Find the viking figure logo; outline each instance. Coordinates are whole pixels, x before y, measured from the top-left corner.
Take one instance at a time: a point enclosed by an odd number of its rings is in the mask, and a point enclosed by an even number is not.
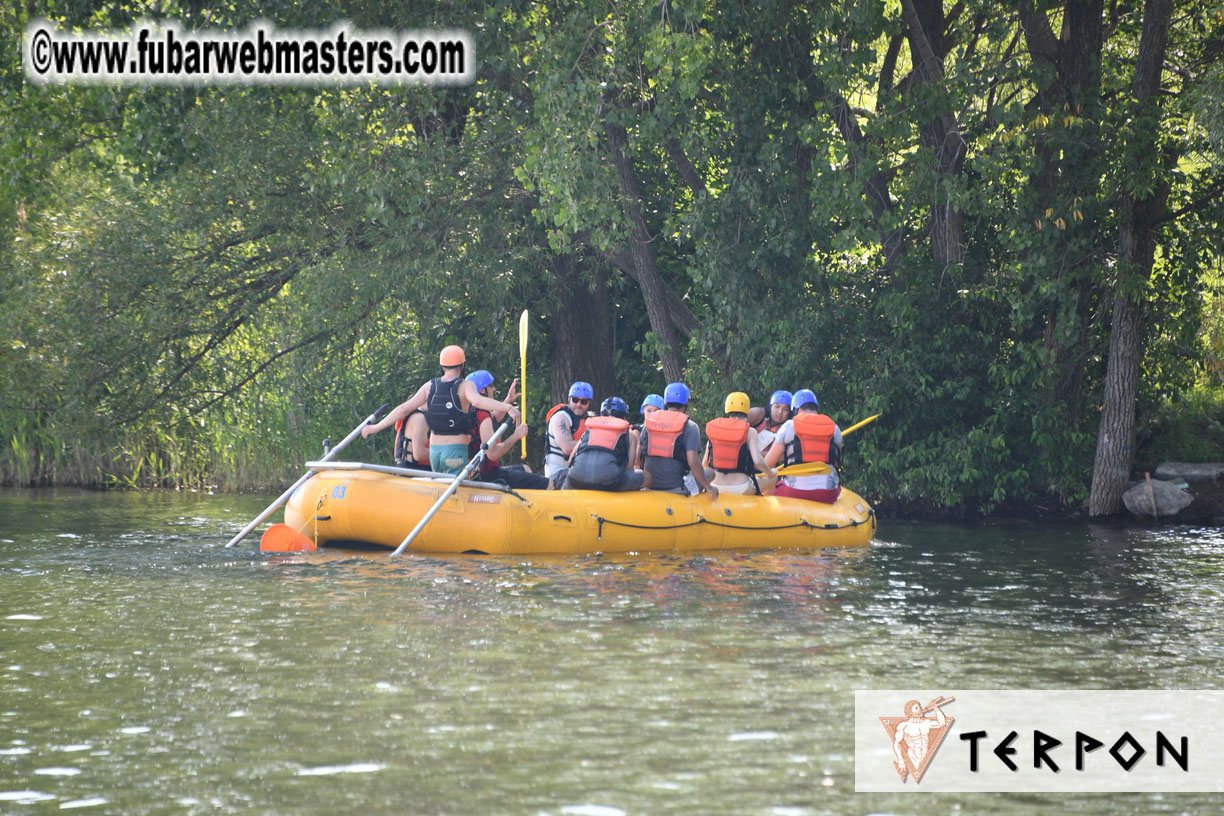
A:
[[[941,695],[924,706],[917,700],[909,700],[904,704],[905,717],[879,717],[893,744],[894,765],[903,783],[910,774],[917,785],[955,719],[945,716],[940,707],[953,702],[954,697],[945,698]],[[929,711],[934,711],[935,717],[926,717]]]

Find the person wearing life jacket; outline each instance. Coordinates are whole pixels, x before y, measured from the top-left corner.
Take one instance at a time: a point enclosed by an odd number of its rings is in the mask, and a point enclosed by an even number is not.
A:
[[[651,413],[664,409],[664,405],[663,396],[651,393],[647,395],[644,399],[640,408],[640,412],[643,417],[643,423],[639,423],[631,426],[631,431],[636,439],[639,443],[637,459],[633,463],[634,468],[638,469],[642,469],[642,448],[640,444],[641,438],[641,433],[644,428],[644,421]]]
[[[794,497],[831,504],[837,501],[840,491],[837,469],[841,464],[842,431],[830,417],[820,413],[817,399],[811,390],[803,389],[794,394],[792,404],[795,415],[779,429],[774,441],[774,446],[765,457],[767,463],[774,468],[784,456],[787,465],[825,461],[830,467],[829,473],[799,476],[783,476],[773,495]]]
[[[515,429],[488,448],[479,473],[475,478],[488,482],[500,482],[514,489],[546,490],[550,487],[548,479],[542,475],[533,473],[527,464],[502,465],[499,460],[513,449],[516,444],[528,434],[528,427],[520,423]],[[500,414],[476,407],[474,414],[478,433],[474,435],[469,447],[469,458],[473,458],[479,452],[481,445],[489,443],[501,421]],[[466,377],[477,387],[480,395],[496,400],[496,387],[493,375],[485,370],[479,370]],[[504,402],[513,403],[517,398],[517,378],[510,385]]]
[[[423,409],[418,409],[395,423],[396,435],[394,453],[394,460],[397,467],[429,469],[429,430]]]
[[[547,424],[545,462],[545,476],[551,479],[567,467],[570,456],[582,435],[590,404],[593,398],[593,388],[588,382],[577,381],[572,384],[568,393],[568,403],[563,403],[553,407],[547,414]]]
[[[651,477],[650,489],[687,495],[691,493],[685,485],[685,476],[691,474],[697,484],[708,492],[712,499],[717,499],[719,491],[712,483],[699,459],[701,448],[699,428],[686,414],[690,393],[688,387],[680,382],[667,385],[664,394],[664,410],[652,412],[647,416],[641,438],[641,446],[644,450],[642,470]]]
[[[429,428],[430,467],[434,472],[459,474],[468,461],[467,452],[475,428],[471,408],[476,407],[510,414],[517,422],[521,414],[515,406],[482,396],[473,382],[463,379],[462,373],[466,358],[462,347],[452,345],[444,348],[438,357],[443,374],[423,384],[414,395],[391,411],[380,422],[362,427],[363,439],[388,427],[420,408],[424,407]]]
[[[586,420],[584,432],[573,452],[565,486],[569,488],[591,490],[622,491],[638,490],[649,483],[645,474],[630,467],[636,456],[636,443],[627,420],[628,408],[624,400],[618,397],[609,397],[601,406],[600,415]]]
[[[773,485],[774,470],[767,466],[759,448],[757,431],[748,425],[748,413],[751,406],[748,395],[742,392],[733,392],[726,397],[724,409],[726,416],[714,419],[706,424],[707,445],[704,464],[716,472],[712,482],[722,492],[742,495],[767,493]],[[764,472],[767,476],[757,477],[758,470]]]
[[[791,418],[793,394],[784,390],[778,390],[771,395],[768,413],[757,423],[753,425],[758,434],[760,449],[763,455],[767,455],[773,443],[776,434],[783,424]]]

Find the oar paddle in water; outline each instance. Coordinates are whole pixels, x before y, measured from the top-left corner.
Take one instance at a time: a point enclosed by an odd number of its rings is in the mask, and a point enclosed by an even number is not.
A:
[[[487,442],[482,443],[478,452],[456,476],[440,497],[395,550],[391,555],[395,557],[401,554],[419,534],[438,511],[446,500],[450,497],[473,470],[478,468],[487,456],[487,450],[498,441],[501,436],[513,424],[508,417]]]
[[[315,474],[315,470],[309,470],[251,522],[237,535],[226,544],[226,549],[234,546],[244,538],[270,515],[277,508],[282,504],[303,484]],[[349,433],[341,442],[326,453],[320,461],[326,461],[331,459],[361,433],[362,428],[374,421],[389,405],[384,404]]]
[[[831,467],[825,462],[812,462],[786,466],[776,469],[777,475],[782,476],[822,475],[831,472]],[[841,433],[843,437],[879,418],[880,415],[873,415],[853,425]]]

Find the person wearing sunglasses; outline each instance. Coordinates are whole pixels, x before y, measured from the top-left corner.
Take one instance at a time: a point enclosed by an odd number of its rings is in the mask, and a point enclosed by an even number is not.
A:
[[[567,402],[553,407],[547,416],[545,467],[545,476],[551,480],[567,468],[570,456],[585,430],[585,422],[593,396],[593,388],[588,382],[578,381],[572,384],[569,390]]]

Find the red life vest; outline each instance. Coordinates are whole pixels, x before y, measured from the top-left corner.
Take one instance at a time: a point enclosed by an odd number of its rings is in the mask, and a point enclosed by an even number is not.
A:
[[[626,420],[614,417],[596,416],[585,421],[585,431],[580,441],[576,458],[589,448],[604,450],[614,454],[620,467],[625,467],[628,462],[628,433],[630,425]]]
[[[706,432],[711,448],[711,464],[714,469],[726,473],[738,472],[747,473],[755,473],[747,443],[749,427],[746,421],[725,417],[712,420],[706,424]]]
[[[662,410],[651,413],[645,420],[648,443],[645,455],[663,458],[675,458],[688,468],[687,454],[684,447],[684,431],[689,420],[685,414],[677,411]]]
[[[791,464],[817,462],[830,462],[829,455],[836,425],[828,415],[800,412],[793,418],[794,438],[788,446],[786,463]]]
[[[486,418],[490,420],[496,430],[497,424],[491,413],[478,407],[475,411],[475,427],[469,447],[470,455],[472,459],[480,449],[482,444],[480,433],[480,428]],[[487,454],[481,465],[480,476],[484,475],[494,468],[499,467],[499,460],[492,459]]]
[[[568,416],[570,426],[571,436],[575,441],[579,441],[585,432],[587,417],[579,418],[565,402],[555,406],[549,410],[546,416],[546,457],[554,454],[563,458],[569,456],[558,447],[551,430],[551,420],[558,411],[564,411]]]

